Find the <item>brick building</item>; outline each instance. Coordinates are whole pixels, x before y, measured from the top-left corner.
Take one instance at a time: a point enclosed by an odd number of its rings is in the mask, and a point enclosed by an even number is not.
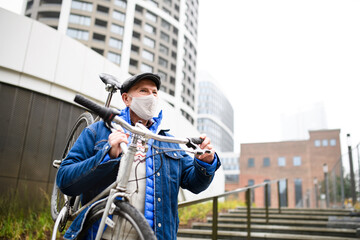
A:
[[[315,176],[320,181],[324,179],[323,168],[323,163],[327,164],[330,171],[339,160],[341,155],[340,136],[340,129],[333,130],[325,130],[309,131],[309,140],[276,142],[241,144],[240,165],[241,172],[239,182],[226,185],[226,190],[231,190],[249,185],[259,184],[265,181],[286,178],[288,179],[288,207],[315,207],[315,190],[313,181]],[[265,199],[264,188],[257,188],[254,193],[253,200],[257,206],[264,206]],[[276,185],[272,185],[270,189],[271,193],[270,206],[277,206],[277,193]],[[285,184],[280,184],[280,191],[283,191]]]

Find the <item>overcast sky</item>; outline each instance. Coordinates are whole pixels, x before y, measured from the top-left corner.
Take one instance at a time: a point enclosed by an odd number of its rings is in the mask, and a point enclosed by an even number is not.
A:
[[[360,1],[338,0],[230,0],[216,1],[212,0],[200,0],[199,16],[198,59],[198,67],[212,75],[221,84],[221,88],[231,102],[235,111],[235,136],[238,152],[240,143],[252,142],[281,141],[281,115],[292,112],[306,105],[320,102],[324,104],[329,128],[340,128],[343,141],[347,133],[351,133],[354,146],[360,142],[360,97],[359,93],[360,65]],[[16,12],[21,10],[21,0],[0,0],[0,5]],[[344,140],[341,145],[347,145]]]
[[[207,71],[222,85],[221,87],[232,103],[235,111],[235,135],[237,143],[273,141],[281,141],[281,115],[292,112],[307,105],[320,102],[324,104],[329,128],[340,128],[342,140],[350,132],[354,146],[360,142],[360,18],[360,1],[336,0],[249,0],[245,1],[231,0],[216,1],[212,0],[200,0],[199,20],[198,63],[199,68]],[[342,141],[342,145],[346,145],[346,141]]]

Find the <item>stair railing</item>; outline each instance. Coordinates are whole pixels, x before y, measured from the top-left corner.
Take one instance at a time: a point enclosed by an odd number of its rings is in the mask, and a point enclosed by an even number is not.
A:
[[[264,182],[260,184],[239,188],[235,190],[216,195],[211,196],[199,199],[187,201],[182,202],[178,204],[178,208],[181,208],[208,201],[212,201],[213,205],[212,210],[213,214],[212,215],[212,240],[216,240],[218,233],[218,198],[226,197],[227,196],[240,193],[244,191],[246,195],[247,215],[247,239],[251,239],[251,205],[252,203],[251,198],[251,194],[252,190],[257,188],[264,187],[265,189],[265,207],[266,223],[269,224],[269,201],[268,196],[269,186],[275,183],[277,184],[278,212],[281,213],[281,204],[282,206],[281,198],[281,194],[285,195],[286,201],[282,204],[288,207],[288,184],[287,179],[283,178],[285,179],[281,179]],[[280,181],[285,181],[286,185],[285,186],[285,192],[281,193]]]

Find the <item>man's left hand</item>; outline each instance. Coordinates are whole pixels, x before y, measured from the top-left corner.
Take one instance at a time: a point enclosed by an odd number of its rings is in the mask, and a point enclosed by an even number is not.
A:
[[[201,155],[195,155],[196,158],[202,161],[210,164],[213,162],[214,158],[215,150],[214,150],[212,145],[211,144],[210,138],[209,138],[204,134],[203,134],[199,137],[204,140],[203,141],[199,146],[201,149],[206,149],[211,150],[211,153],[205,153]]]

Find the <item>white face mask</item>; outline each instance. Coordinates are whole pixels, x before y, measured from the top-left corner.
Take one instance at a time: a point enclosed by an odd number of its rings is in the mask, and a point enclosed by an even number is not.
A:
[[[149,95],[140,97],[132,97],[132,101],[129,107],[136,115],[142,119],[147,120],[151,119],[155,114],[158,102],[158,98],[156,97],[152,94]]]

